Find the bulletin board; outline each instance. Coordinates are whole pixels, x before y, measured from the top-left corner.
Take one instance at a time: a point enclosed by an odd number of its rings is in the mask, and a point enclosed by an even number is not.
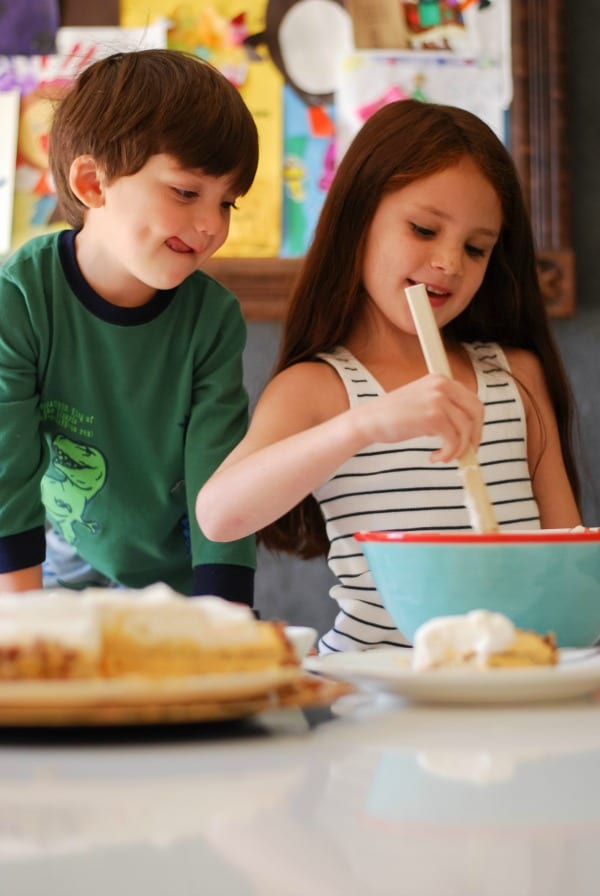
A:
[[[265,236],[260,245],[242,233],[232,233],[227,252],[209,262],[208,269],[237,293],[248,319],[277,319],[285,313],[290,292],[302,261],[302,250],[334,170],[331,134],[343,128],[330,94],[310,96],[310,88],[298,86],[298,58],[286,70],[269,33],[301,0],[254,0],[245,7],[256,12],[256,21],[244,22],[246,42],[257,62],[271,57],[278,72],[256,88],[254,104],[259,117],[270,119],[271,126],[260,144],[266,182],[258,181],[258,190],[265,197],[259,204],[263,218],[250,218],[248,234]],[[506,120],[506,140],[517,165],[531,213],[543,293],[551,316],[570,316],[575,309],[574,257],[571,242],[566,123],[566,98],[563,39],[565,10],[564,0],[548,0],[543,5],[536,0],[490,0],[510,4],[510,114]],[[168,7],[168,0],[60,0],[61,25],[88,25],[149,24],[144,7]],[[377,31],[378,16],[389,16],[375,41],[385,34],[397,45],[398,37],[390,27],[389,15],[401,7],[417,7],[418,3],[392,3],[388,0],[369,0],[370,18],[356,12],[365,8],[364,0],[329,0],[329,6],[348,11],[363,25],[354,33],[355,44],[374,42],[368,28]],[[381,86],[381,91],[421,89],[427,94],[428,82],[414,78]],[[455,1],[420,4],[440,20],[453,7],[474,5]],[[276,95],[285,90],[292,93],[294,102],[285,107],[293,111],[278,119]],[[481,108],[486,109],[486,91],[501,89],[486,73],[479,84]],[[286,238],[280,244],[271,230],[272,222],[287,215]],[[44,195],[44,183],[41,177],[35,187],[40,193],[39,214],[47,213],[48,197]],[[363,83],[379,76],[374,59]],[[172,0],[171,6],[180,10],[195,4]],[[306,176],[306,159],[311,158],[312,184]],[[316,58],[316,40],[310,39],[312,58]],[[231,4],[231,0],[215,0],[214,8],[222,9],[218,4]],[[308,116],[298,102],[298,98],[308,103]],[[4,177],[0,169],[0,200]],[[336,52],[347,52],[348,47],[336,47]],[[2,105],[10,110],[10,99]]]

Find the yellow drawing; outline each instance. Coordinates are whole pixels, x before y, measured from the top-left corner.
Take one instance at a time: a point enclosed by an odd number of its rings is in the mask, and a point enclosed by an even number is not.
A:
[[[64,89],[63,81],[38,86],[22,97],[18,134],[13,222],[12,249],[16,248],[32,237],[52,229],[59,229],[65,225],[58,211],[54,187],[48,165],[49,132],[53,113],[53,105]]]
[[[266,0],[247,0],[241,5],[238,0],[215,0],[211,3],[156,0],[121,0],[120,12],[121,26],[138,27],[150,24],[158,18],[167,18],[170,23],[167,35],[168,47],[194,53],[215,65],[239,90],[255,119],[259,133],[260,157],[256,179],[249,193],[237,202],[238,210],[232,215],[230,236],[217,255],[235,257],[265,257],[278,255],[281,241],[281,213],[282,201],[281,178],[283,135],[282,78],[265,50],[263,54],[249,51],[244,42],[247,35],[264,30]]]

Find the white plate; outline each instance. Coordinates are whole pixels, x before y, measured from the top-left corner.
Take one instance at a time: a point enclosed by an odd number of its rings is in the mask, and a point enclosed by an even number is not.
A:
[[[516,668],[500,668],[485,670],[443,669],[415,672],[410,667],[410,649],[380,648],[367,651],[339,653],[307,658],[303,666],[308,670],[367,689],[397,694],[419,701],[450,703],[512,703],[555,700],[583,696],[600,688],[600,651],[593,649],[561,650],[559,663],[555,666]]]

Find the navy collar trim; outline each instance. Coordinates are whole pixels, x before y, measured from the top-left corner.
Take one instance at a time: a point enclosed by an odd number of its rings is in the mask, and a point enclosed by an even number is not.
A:
[[[59,256],[67,282],[80,303],[98,318],[106,322],[126,326],[133,326],[151,322],[170,306],[176,294],[176,288],[169,290],[159,290],[146,304],[131,308],[114,305],[95,292],[85,279],[78,264],[75,249],[75,239],[79,230],[65,230],[58,234],[58,246]]]

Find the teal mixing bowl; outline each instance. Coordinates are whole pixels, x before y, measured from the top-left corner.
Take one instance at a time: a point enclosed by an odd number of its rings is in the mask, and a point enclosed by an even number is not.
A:
[[[356,534],[385,607],[397,626],[411,642],[420,624],[436,616],[463,614],[475,609],[485,609],[505,614],[519,627],[541,633],[554,632],[559,647],[587,647],[600,639],[600,532],[596,530],[573,530],[506,531],[492,534],[466,533],[461,534],[396,532],[361,532]]]

